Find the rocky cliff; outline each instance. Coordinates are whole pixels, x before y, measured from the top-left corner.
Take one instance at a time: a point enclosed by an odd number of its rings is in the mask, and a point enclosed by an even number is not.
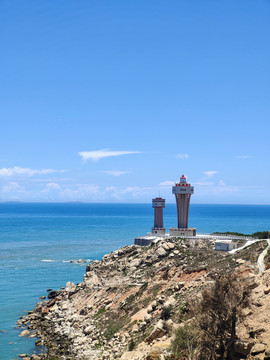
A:
[[[172,354],[171,342],[176,329],[191,321],[190,306],[199,299],[203,290],[212,285],[217,276],[233,273],[242,278],[246,278],[250,292],[250,306],[243,311],[244,315],[237,325],[237,339],[235,343],[235,359],[270,359],[270,268],[259,274],[257,262],[259,256],[267,246],[267,241],[260,241],[233,254],[213,251],[213,243],[209,240],[187,240],[173,238],[148,247],[126,246],[103,257],[101,261],[95,261],[87,265],[83,282],[77,285],[68,282],[65,289],[51,292],[49,300],[39,302],[33,312],[29,312],[27,316],[19,320],[19,325],[28,327],[31,333],[36,334],[39,345],[46,345],[46,353],[35,358],[58,359],[149,359],[177,359]]]

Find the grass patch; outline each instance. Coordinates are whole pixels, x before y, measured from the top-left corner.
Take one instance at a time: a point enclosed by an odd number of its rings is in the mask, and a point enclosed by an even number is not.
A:
[[[190,359],[195,358],[194,356],[196,349],[198,345],[198,334],[197,330],[191,327],[186,325],[186,326],[178,328],[175,333],[175,336],[173,341],[172,342],[171,347],[173,355],[173,359]]]
[[[148,305],[152,299],[149,295],[148,297],[144,298],[141,302],[141,305],[144,307],[148,306]]]
[[[95,319],[99,319],[106,311],[105,307],[101,307],[103,308],[100,308],[94,316]]]
[[[110,341],[119,330],[121,329],[128,323],[129,317],[127,316],[126,315],[120,318],[118,318],[117,314],[115,314],[104,324],[104,328],[106,328],[105,333],[104,331],[104,336],[107,341]]]
[[[153,293],[151,294],[155,297],[157,295],[161,288],[161,285],[160,284],[156,284],[148,290],[148,291],[149,294]]]

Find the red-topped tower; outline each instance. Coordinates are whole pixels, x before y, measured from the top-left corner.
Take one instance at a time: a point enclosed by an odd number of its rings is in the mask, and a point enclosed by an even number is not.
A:
[[[165,235],[165,229],[163,226],[163,209],[165,206],[165,199],[158,197],[154,199],[152,199],[152,206],[154,209],[154,226],[152,229],[152,234],[159,235]]]
[[[186,178],[183,174],[179,181],[181,182],[176,182],[172,189],[172,193],[175,194],[176,199],[177,211],[178,224],[178,228],[170,228],[170,235],[175,236],[196,236],[196,228],[188,228],[188,220],[189,210],[190,198],[194,191],[194,187],[187,183]]]

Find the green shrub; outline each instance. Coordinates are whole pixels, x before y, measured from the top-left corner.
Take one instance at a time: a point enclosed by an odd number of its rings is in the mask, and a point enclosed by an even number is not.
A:
[[[132,338],[128,346],[128,351],[133,351],[135,349],[136,345],[134,339]]]
[[[174,357],[174,359],[183,359],[192,360],[196,359],[196,354],[195,354],[198,343],[198,334],[196,330],[192,327],[188,325],[179,328],[175,331],[174,338],[171,345],[171,349]]]
[[[99,319],[104,312],[106,311],[105,307],[101,307],[103,308],[100,308],[97,312],[94,317],[95,319]]]
[[[171,317],[172,313],[172,305],[168,305],[170,306],[165,306],[162,311],[161,315],[161,319],[166,320],[167,320]]]

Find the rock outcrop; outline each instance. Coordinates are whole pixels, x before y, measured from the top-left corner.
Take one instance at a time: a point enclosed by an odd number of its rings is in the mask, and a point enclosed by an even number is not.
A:
[[[235,344],[235,352],[241,359],[267,359],[270,351],[270,316],[266,311],[270,306],[270,269],[257,276],[256,261],[265,244],[255,244],[248,249],[232,254],[213,251],[213,243],[208,240],[187,240],[174,238],[149,247],[127,246],[104,256],[101,261],[97,260],[87,265],[83,281],[78,285],[68,282],[63,290],[50,290],[48,300],[39,302],[33,312],[18,321],[20,326],[27,325],[31,335],[40,338],[39,344],[46,345],[49,356],[64,359],[142,359],[169,359],[171,341],[175,330],[182,322],[187,321],[185,316],[192,301],[200,298],[201,291],[212,283],[216,276],[221,273],[234,273],[249,279],[252,302],[252,307],[244,311],[245,315],[242,323],[237,325],[237,340]]]

